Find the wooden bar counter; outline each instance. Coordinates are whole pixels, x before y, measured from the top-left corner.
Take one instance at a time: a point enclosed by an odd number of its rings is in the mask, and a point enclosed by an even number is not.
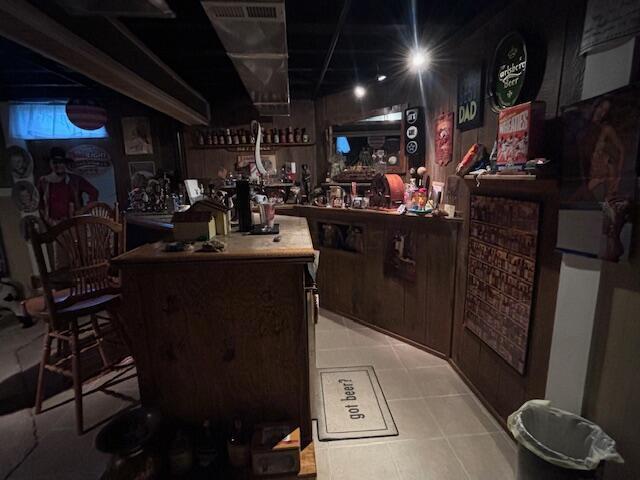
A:
[[[221,253],[198,252],[199,243],[192,252],[166,253],[161,243],[147,244],[120,256],[112,262],[121,270],[123,295],[122,310],[123,323],[136,361],[143,405],[157,408],[166,416],[194,423],[211,419],[214,425],[225,427],[237,416],[248,426],[260,422],[288,420],[300,425],[303,442],[311,440],[311,423],[309,397],[308,327],[305,285],[307,263],[314,261],[314,252],[306,220],[301,218],[276,216],[276,223],[280,224],[280,242],[273,242],[274,235],[252,236],[237,233],[217,238],[227,245]]]
[[[305,217],[308,221],[314,245],[320,252],[317,279],[321,306],[443,357],[450,357],[453,322],[457,243],[463,220],[459,218],[451,219],[398,214],[394,211],[350,209],[296,206],[290,214]],[[395,237],[400,236],[410,239],[414,273],[412,278],[403,278],[389,267],[389,255]],[[336,226],[344,231],[356,228],[362,233],[357,248],[348,251],[327,241],[327,225]]]

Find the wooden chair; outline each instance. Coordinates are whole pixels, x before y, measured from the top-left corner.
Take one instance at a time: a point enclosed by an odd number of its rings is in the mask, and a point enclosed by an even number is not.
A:
[[[117,202],[113,207],[107,203],[101,202],[91,202],[76,211],[74,216],[86,215],[90,215],[114,220],[116,222],[120,223],[120,215],[118,206]]]
[[[38,376],[35,410],[36,414],[41,413],[44,393],[44,379],[45,369],[72,378],[75,400],[77,430],[80,435],[83,431],[83,422],[81,354],[97,347],[102,361],[102,373],[111,370],[117,365],[108,359],[103,344],[108,335],[119,336],[118,322],[100,326],[95,316],[99,312],[107,311],[112,319],[116,315],[115,308],[120,300],[119,285],[109,273],[110,257],[123,251],[122,226],[110,219],[91,215],[82,215],[65,220],[45,232],[31,231],[30,236],[42,283],[43,295],[25,301],[25,307],[31,316],[42,318],[48,325],[44,341],[43,354]],[[52,354],[52,340],[58,340],[56,352]],[[79,323],[82,317],[89,317],[90,321],[83,324]],[[54,258],[44,256],[51,250],[55,251]]]

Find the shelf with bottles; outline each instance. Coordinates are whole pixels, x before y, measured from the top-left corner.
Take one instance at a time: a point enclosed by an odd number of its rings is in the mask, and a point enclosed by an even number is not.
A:
[[[193,138],[193,147],[203,149],[226,149],[232,151],[254,151],[256,140],[250,129],[241,128],[237,129],[225,128],[211,129],[199,129],[194,131]],[[273,150],[283,147],[291,147],[310,146],[314,145],[306,131],[306,128],[295,127],[288,127],[286,128],[262,128],[262,137],[260,149],[266,151]]]

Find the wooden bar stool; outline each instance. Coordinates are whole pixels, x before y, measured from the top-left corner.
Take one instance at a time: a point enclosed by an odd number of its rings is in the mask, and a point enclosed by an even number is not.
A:
[[[39,271],[43,295],[25,301],[25,308],[30,315],[43,319],[47,324],[42,360],[40,366],[37,385],[35,413],[41,413],[44,393],[44,379],[45,369],[72,378],[75,400],[77,430],[80,435],[83,431],[83,421],[81,360],[82,354],[92,349],[98,349],[102,362],[101,374],[111,370],[117,365],[109,360],[103,345],[109,336],[122,338],[115,309],[120,300],[119,284],[109,270],[111,258],[123,250],[122,226],[111,219],[88,215],[82,215],[65,220],[43,233],[32,229],[30,236]],[[100,325],[97,314],[105,311],[113,321]],[[58,346],[54,355],[51,349],[53,340],[57,340]],[[88,317],[90,322],[80,323],[82,317]]]

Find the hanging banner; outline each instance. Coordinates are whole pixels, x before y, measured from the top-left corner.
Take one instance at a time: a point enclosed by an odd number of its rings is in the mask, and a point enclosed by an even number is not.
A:
[[[588,52],[604,50],[613,46],[622,41],[640,33],[640,3],[636,1],[612,0],[589,0],[585,17],[580,51],[581,55]]]
[[[484,107],[483,68],[481,64],[461,72],[458,77],[457,90],[457,128],[462,131],[482,127],[484,118]]]
[[[444,113],[437,117],[436,121],[435,144],[435,151],[436,163],[440,166],[446,166],[451,162],[453,153],[453,140],[454,118],[453,112],[445,114]]]

